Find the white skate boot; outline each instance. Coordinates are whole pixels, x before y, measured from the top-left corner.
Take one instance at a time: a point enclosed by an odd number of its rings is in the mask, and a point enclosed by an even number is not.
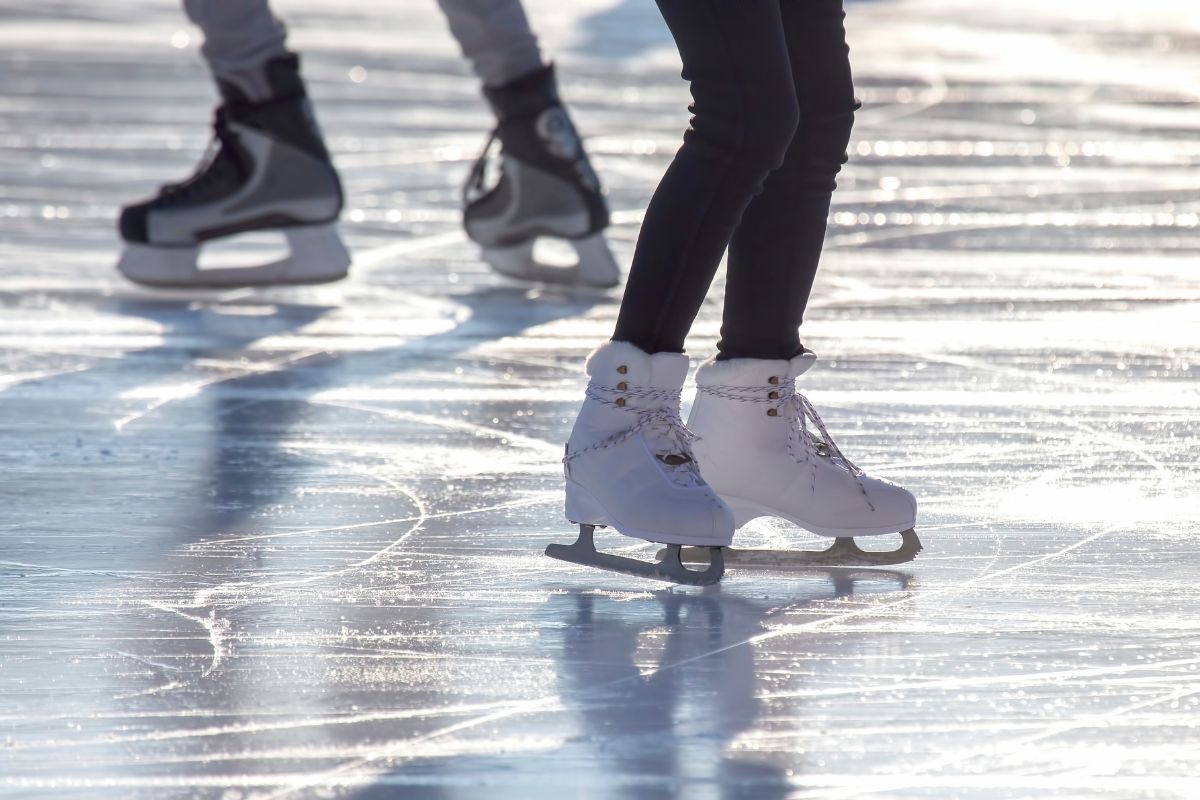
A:
[[[682,354],[664,353],[650,355],[626,342],[609,342],[593,353],[586,364],[589,380],[586,397],[568,443],[565,457],[566,517],[580,526],[579,540],[570,546],[551,544],[545,554],[566,561],[680,583],[703,585],[718,582],[724,570],[721,549],[733,541],[733,513],[702,478],[690,448],[692,438],[679,416],[680,391],[688,369],[688,358]],[[596,552],[592,539],[595,527],[611,526],[624,535],[671,545],[657,564]],[[702,571],[687,570],[680,561],[680,545],[700,545],[710,557],[709,567]]]
[[[499,123],[472,170],[464,191],[464,222],[467,235],[482,247],[483,259],[498,273],[521,280],[609,289],[620,282],[620,271],[602,233],[609,223],[609,213],[600,184],[570,118],[559,99],[552,65],[541,70],[502,87],[483,89]],[[560,265],[538,260],[534,251],[539,238],[566,242],[575,252],[575,263]],[[489,187],[491,152],[496,139],[501,143],[498,175]]]
[[[707,480],[733,510],[738,529],[759,516],[780,517],[816,534],[837,540],[828,550],[820,552],[726,551],[729,564],[867,566],[901,563],[913,559],[922,548],[915,533],[916,503],[911,493],[893,484],[867,475],[841,453],[810,401],[796,391],[795,380],[816,362],[815,354],[807,352],[790,360],[736,359],[704,362],[696,373],[697,395],[688,423],[698,437],[694,450]],[[900,533],[903,541],[897,550],[885,552],[862,551],[852,537]],[[685,553],[684,560],[693,560],[702,554]]]
[[[340,183],[309,107],[295,54],[271,60],[263,66],[263,79],[272,91],[272,99],[253,103],[233,84],[217,80],[225,103],[217,110],[214,139],[208,156],[195,175],[182,183],[164,186],[154,198],[123,208],[118,228],[126,245],[117,268],[133,282],[156,287],[227,287],[331,282],[345,277],[351,259],[335,228],[343,202]],[[284,234],[291,256],[272,263],[244,267],[200,268],[199,259],[202,244],[241,233],[270,230]]]

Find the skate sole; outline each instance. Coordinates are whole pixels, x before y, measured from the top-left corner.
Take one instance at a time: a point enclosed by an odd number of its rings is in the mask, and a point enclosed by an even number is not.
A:
[[[694,570],[685,566],[681,546],[676,544],[669,545],[661,551],[655,563],[597,551],[594,544],[594,531],[597,526],[580,523],[578,539],[570,545],[552,543],[545,548],[545,555],[557,560],[619,573],[684,585],[705,586],[716,584],[722,579],[725,569],[722,547],[702,548],[690,548],[706,551],[704,562],[706,569]]]
[[[722,498],[734,513],[735,528],[740,529],[755,519],[763,517],[783,519],[809,532],[822,537],[841,539],[895,534],[907,530],[912,531],[915,527],[915,519],[906,525],[902,524],[861,529],[827,528],[814,526],[794,517],[756,502],[736,497],[732,497],[721,494]]]

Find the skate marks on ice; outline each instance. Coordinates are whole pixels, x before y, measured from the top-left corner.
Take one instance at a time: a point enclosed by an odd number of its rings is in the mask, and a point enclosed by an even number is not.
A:
[[[379,572],[385,583],[440,588],[485,577],[490,567],[463,563],[461,531],[474,514],[486,531],[506,531],[505,517],[546,501],[540,488],[500,483],[473,465],[455,488],[453,481],[487,444],[510,451],[522,447],[519,433],[484,421],[514,412],[466,393],[449,404],[471,412],[447,414],[447,403],[394,402],[379,376],[394,375],[402,398],[430,379],[429,364],[449,364],[460,353],[462,381],[498,384],[505,370],[464,353],[480,343],[585,310],[591,301],[548,302],[522,313],[523,292],[483,288],[439,309],[458,308],[458,324],[392,348],[307,354],[299,340],[319,335],[328,307],[265,307],[258,300],[213,304],[158,301],[98,302],[100,309],[161,325],[163,344],[115,359],[73,354],[94,359],[91,368],[12,387],[2,399],[8,410],[55,402],[82,440],[57,452],[41,452],[58,421],[33,414],[10,445],[35,463],[49,457],[61,466],[43,530],[24,524],[22,541],[6,540],[4,556],[34,591],[26,603],[9,596],[11,613],[36,609],[22,627],[62,615],[64,598],[74,619],[95,621],[97,633],[70,646],[82,660],[59,670],[68,683],[104,692],[111,685],[116,702],[160,702],[164,708],[250,704],[232,715],[239,721],[190,739],[188,715],[162,714],[159,734],[146,738],[76,738],[81,758],[111,747],[149,747],[161,739],[197,741],[321,728],[288,696],[238,689],[233,675],[292,647],[248,631],[262,624],[324,628],[322,601],[295,620],[284,609],[333,592],[346,580],[368,594],[360,576]],[[451,582],[409,573],[418,558],[405,550],[430,520],[443,520],[453,536],[433,535],[419,563],[462,562]],[[406,441],[372,448],[373,423],[390,420],[395,410],[404,421]],[[122,497],[122,506],[72,522],[63,515],[96,497]],[[442,478],[428,479],[429,469],[407,455],[434,446],[443,454]],[[345,444],[305,442],[308,425],[344,432]],[[553,465],[553,448],[538,435],[530,463]],[[448,459],[447,433],[464,438],[461,468]],[[9,694],[9,712],[38,700],[21,692]],[[373,376],[373,390],[365,398],[351,388],[364,376]],[[273,722],[272,702],[292,710],[285,722]],[[87,769],[78,773],[88,785],[104,786],[103,770],[86,779]],[[237,355],[257,348],[272,354],[260,362]],[[421,320],[421,327],[437,331],[439,314]],[[53,738],[25,753],[62,745]],[[97,681],[96,669],[121,676]],[[94,570],[77,569],[98,554]],[[116,406],[117,415],[92,418]],[[76,567],[64,576],[58,562]]]

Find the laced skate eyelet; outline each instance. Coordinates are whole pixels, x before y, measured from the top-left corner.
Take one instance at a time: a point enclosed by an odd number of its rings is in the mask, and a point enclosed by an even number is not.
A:
[[[619,407],[623,407],[627,404],[625,398],[616,398],[615,404]]]
[[[623,375],[628,373],[628,366],[622,365],[617,367],[617,372]]]
[[[767,410],[767,415],[771,417],[777,417],[779,414],[778,409],[772,408]]]
[[[775,391],[770,391],[767,397],[772,400],[776,400],[779,399],[779,392]]]
[[[775,376],[768,377],[768,383],[772,385],[779,385],[780,381],[779,377]]]
[[[626,391],[628,388],[628,384],[625,382],[621,382],[617,384],[617,389],[621,391]]]

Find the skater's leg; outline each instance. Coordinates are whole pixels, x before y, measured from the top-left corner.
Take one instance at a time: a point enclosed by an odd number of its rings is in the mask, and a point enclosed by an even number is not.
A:
[[[647,210],[613,339],[630,342],[649,352],[682,352],[686,335],[704,299],[723,254],[748,204],[760,190],[768,174],[782,163],[797,128],[798,111],[779,0],[658,0],[658,5],[673,34],[682,57],[684,78],[691,82],[693,119],[681,148],[663,178]]]
[[[134,282],[159,286],[225,286],[328,282],[344,277],[350,260],[334,225],[343,204],[340,182],[316,123],[300,73],[299,57],[284,50],[284,31],[264,2],[187,1],[188,16],[202,25],[206,36],[205,55],[209,58],[223,102],[217,110],[211,150],[195,174],[181,183],[164,186],[156,196],[122,209],[118,228],[127,245],[117,268]],[[202,243],[257,230],[281,230],[292,254],[285,259],[251,268],[200,270],[198,260]]]
[[[712,583],[719,579],[724,569],[718,552],[709,568],[698,574],[688,574],[679,562],[677,546],[672,557],[655,565],[596,552],[590,538],[593,528],[607,525],[628,536],[675,545],[688,544],[719,548],[729,544],[733,533],[733,514],[700,476],[691,449],[691,438],[679,416],[680,392],[689,367],[686,355],[670,353],[649,354],[628,343],[610,341],[595,351],[586,362],[589,381],[585,399],[568,442],[564,458],[567,520],[581,525],[581,539],[573,546],[551,546],[546,554],[565,560],[682,583]]]
[[[731,539],[733,515],[701,476],[691,450],[692,437],[675,415],[677,393],[688,367],[682,344],[741,214],[770,171],[781,163],[796,128],[796,103],[777,0],[657,0],[682,54],[685,78],[692,83],[694,117],[682,147],[659,186],[647,212],[613,341],[600,348],[588,362],[589,388],[566,450],[567,515],[570,520],[590,524],[612,524],[623,533],[656,541],[722,547]],[[714,551],[710,569],[721,572],[721,554]],[[657,381],[660,369],[672,372],[670,380]]]
[[[717,358],[789,359],[802,351],[798,331],[818,267],[835,178],[844,162],[857,102],[854,96],[841,0],[782,0],[783,28],[787,41],[800,112],[800,124],[782,165],[767,178],[763,190],[748,207],[730,243],[723,323]]]
[[[491,187],[487,186],[490,142],[472,171],[467,187],[464,220],[467,235],[483,247],[485,260],[504,275],[528,280],[610,287],[619,283],[620,272],[601,234],[609,222],[607,203],[577,131],[560,98],[553,66],[544,64],[535,38],[519,0],[439,0],[453,31],[482,81],[484,94],[498,121],[494,137],[500,141],[501,176]],[[566,269],[537,262],[533,247],[540,237],[569,240],[578,252],[578,264]]]
[[[215,78],[233,85],[251,101],[260,102],[271,98],[272,88],[262,69],[262,65],[286,54],[286,27],[273,14],[266,0],[184,0],[185,11],[190,20],[200,28],[204,36],[202,52]]]
[[[485,86],[500,87],[536,72],[544,67],[536,36],[530,26],[520,0],[439,0],[439,4],[464,54]]]
[[[799,342],[798,329],[817,268],[834,180],[844,160],[855,106],[840,0],[782,0],[783,20],[800,113],[800,125],[781,166],[773,172],[744,215],[730,245],[729,268],[719,360],[706,361],[696,373],[697,395],[688,424],[699,437],[695,451],[706,478],[733,510],[739,527],[760,516],[780,517],[820,535],[850,540],[857,536],[902,533],[902,543],[896,551],[864,553],[850,541],[837,542],[828,552],[799,554],[798,563],[883,564],[910,560],[921,550],[914,531],[917,504],[911,492],[867,474],[842,454],[810,401],[796,391],[796,380],[817,361]]]

